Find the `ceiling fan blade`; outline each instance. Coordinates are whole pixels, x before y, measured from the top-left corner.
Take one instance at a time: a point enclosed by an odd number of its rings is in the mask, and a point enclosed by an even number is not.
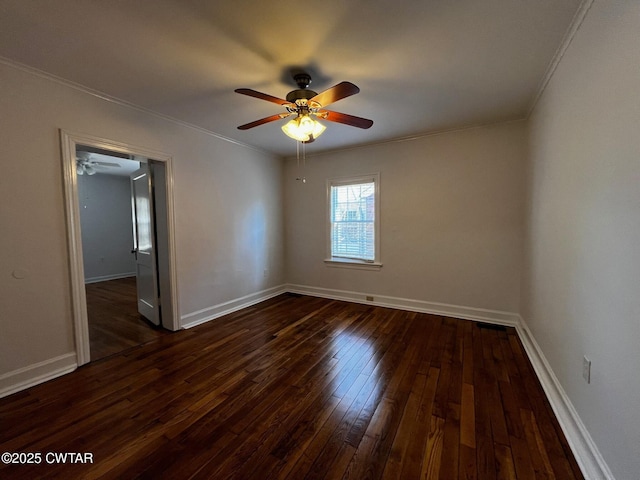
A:
[[[246,130],[258,126],[288,117],[292,113],[280,113],[282,114],[277,114],[254,121],[237,127],[240,130]]]
[[[245,88],[235,89],[235,92],[241,94],[268,101],[281,105],[292,105],[291,102],[263,93],[250,89]]]
[[[360,90],[357,86],[349,82],[344,81],[318,94],[309,100],[309,102],[317,102],[322,106],[326,106],[337,101],[358,93]]]
[[[320,110],[317,114],[318,117],[329,121],[340,123],[364,129],[368,129],[373,125],[373,121],[365,118],[355,116],[327,110]]]
[[[116,163],[109,162],[105,162],[95,161],[97,162],[92,162],[93,165],[96,165],[106,167],[111,167],[120,168],[121,166],[120,164]]]

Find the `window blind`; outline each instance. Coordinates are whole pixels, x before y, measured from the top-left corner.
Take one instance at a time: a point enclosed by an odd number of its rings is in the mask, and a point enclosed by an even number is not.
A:
[[[375,260],[375,184],[372,180],[371,182],[340,185],[332,185],[330,193],[331,249],[331,257],[348,258],[369,261]]]

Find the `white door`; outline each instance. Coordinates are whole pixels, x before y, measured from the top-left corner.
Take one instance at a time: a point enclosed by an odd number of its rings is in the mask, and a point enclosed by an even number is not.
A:
[[[160,325],[160,317],[158,295],[157,268],[153,202],[151,177],[148,163],[141,163],[141,168],[131,174],[134,238],[134,251],[136,259],[138,310],[140,314],[156,325]]]

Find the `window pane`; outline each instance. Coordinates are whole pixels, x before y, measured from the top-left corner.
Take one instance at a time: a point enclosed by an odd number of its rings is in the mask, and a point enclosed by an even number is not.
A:
[[[354,258],[373,261],[375,257],[375,182],[369,182],[347,185],[331,186],[331,256],[336,257]]]

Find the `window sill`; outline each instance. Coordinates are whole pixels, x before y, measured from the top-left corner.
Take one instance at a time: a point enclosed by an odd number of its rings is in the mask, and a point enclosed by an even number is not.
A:
[[[382,267],[382,263],[376,262],[370,262],[353,259],[333,258],[323,260],[328,267],[349,268],[353,269],[372,270],[378,270]]]

